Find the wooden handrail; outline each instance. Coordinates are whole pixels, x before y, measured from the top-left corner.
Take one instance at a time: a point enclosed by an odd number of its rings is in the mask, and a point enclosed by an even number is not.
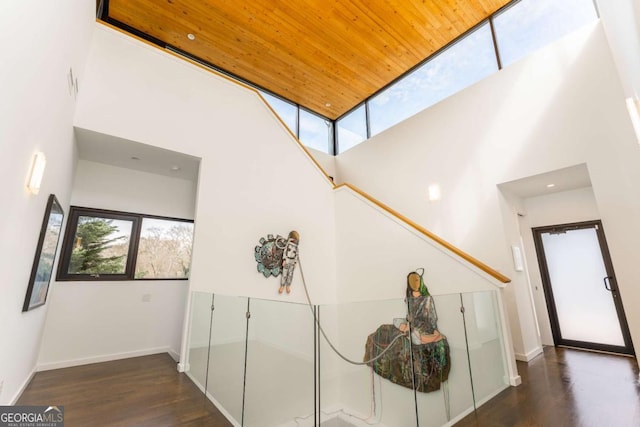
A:
[[[260,92],[254,89],[262,101],[269,109],[275,117],[282,125],[306,155],[315,165],[318,170],[323,174],[329,184],[335,189],[335,184],[332,177],[328,174],[315,158],[309,151],[306,146],[302,143],[281,118],[279,114],[275,110],[265,99]]]
[[[360,189],[348,183],[344,183],[334,187],[335,190],[342,188],[348,188],[378,207],[410,226],[423,235],[436,242],[486,273],[503,283],[507,283],[511,282],[510,278],[503,275],[460,249],[411,220],[368,194]]]
[[[353,185],[346,183],[335,185],[333,180],[315,158],[283,121],[273,108],[264,98],[260,92],[253,87],[233,79],[226,75],[215,70],[172,51],[171,50],[161,49],[156,45],[142,38],[125,31],[104,21],[97,19],[98,23],[137,40],[187,62],[237,85],[254,92],[268,108],[285,129],[316,167],[324,176],[333,189],[336,190],[345,187],[351,190],[396,218],[410,226],[423,235],[436,242],[494,278],[503,283],[508,283],[512,280],[505,276],[448,242],[386,205]]]

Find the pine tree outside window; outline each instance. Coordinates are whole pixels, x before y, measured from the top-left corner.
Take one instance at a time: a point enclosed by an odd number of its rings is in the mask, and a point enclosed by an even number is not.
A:
[[[125,270],[133,222],[88,216],[79,216],[68,271],[71,274],[124,274]]]

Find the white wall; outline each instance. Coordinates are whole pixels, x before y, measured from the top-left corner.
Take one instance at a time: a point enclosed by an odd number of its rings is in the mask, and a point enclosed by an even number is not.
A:
[[[600,219],[598,208],[591,186],[579,189],[555,193],[549,195],[527,198],[523,200],[523,208],[519,223],[523,246],[523,250],[530,279],[537,317],[541,335],[542,345],[554,345],[541,277],[531,229],[535,227],[570,223]]]
[[[640,148],[636,143],[625,106],[622,88],[601,26],[597,24],[557,42],[514,64],[339,156],[336,161],[341,179],[353,183],[420,224],[512,278],[507,302],[513,307],[515,299],[527,301],[529,292],[524,274],[513,271],[509,247],[519,244],[517,217],[508,213],[508,203],[500,194],[497,184],[587,162],[592,181],[594,193],[608,238],[634,341],[640,344],[640,312],[631,309],[640,302],[640,289],[635,285],[640,278],[636,266],[640,251],[632,236],[640,235]],[[512,324],[516,351],[525,355],[535,348],[537,339],[532,307],[518,312],[527,321]],[[443,198],[437,203],[428,203],[425,194],[430,183],[440,183]]]
[[[619,0],[615,1],[603,0],[596,0],[599,13],[620,75],[626,97],[640,96],[640,55],[637,54],[640,50],[640,4],[635,0]]]
[[[526,272],[514,272],[512,285],[505,289],[505,297],[507,304],[507,310],[512,331],[516,331],[512,337],[517,360],[528,361],[542,352],[542,346],[539,334],[531,290]],[[518,226],[519,210],[522,201],[506,192],[500,190],[499,205],[502,216],[505,239],[508,243],[507,250],[511,256],[511,246],[521,247],[520,231]]]
[[[424,278],[432,294],[439,295],[487,290],[495,290],[502,284],[407,225],[381,210],[346,187],[336,190],[336,256],[340,261],[338,265],[337,285],[338,299],[342,302],[405,298],[407,274],[419,268],[425,268]]]
[[[201,158],[197,200],[194,254],[192,263],[191,284],[193,290],[205,290],[221,294],[304,301],[304,296],[297,277],[291,295],[278,295],[278,279],[266,279],[257,272],[253,249],[266,234],[285,234],[294,229],[301,233],[300,254],[306,262],[305,274],[316,279],[316,302],[335,300],[334,288],[325,284],[335,281],[333,197],[330,183],[291,137],[288,131],[254,92],[97,23],[87,70],[86,91],[80,99],[75,124],[79,127],[192,155]]]
[[[334,178],[334,181],[338,181],[336,165],[336,157],[334,156],[320,151],[309,147],[306,148],[322,168],[329,176]]]
[[[596,200],[591,186],[583,188],[524,199],[524,218],[529,227],[529,235],[530,233],[530,228],[544,226],[577,222],[599,219],[599,212]]]
[[[77,166],[71,201],[71,205],[82,207],[86,207],[161,216],[173,218],[188,219],[194,219],[196,196],[196,183],[188,180],[175,178],[83,160],[79,160]]]
[[[0,300],[0,335],[2,342],[0,349],[0,404],[7,404],[13,401],[30,378],[36,364],[44,320],[49,304],[25,313],[21,312],[48,196],[54,192],[67,213],[76,154],[71,123],[75,106],[74,95],[69,92],[67,77],[70,67],[78,78],[81,91],[83,84],[83,70],[95,19],[95,3],[86,1],[30,2],[10,0],[0,2],[0,46],[3,57],[0,69],[0,86],[3,92],[0,107],[0,179],[2,183],[2,212],[0,216],[0,231],[3,237],[0,243],[0,269],[3,273],[2,296]],[[48,159],[40,195],[28,195],[25,185],[33,154],[37,151],[43,151]]]
[[[153,281],[102,282],[56,282],[50,292],[50,303],[39,361],[39,369],[48,369],[151,353],[170,351],[175,358],[180,352],[182,329],[188,291],[188,281]],[[71,201],[74,206],[113,210],[177,218],[192,219],[194,215],[196,186],[194,182],[81,160],[77,166]],[[145,294],[151,299],[147,302],[143,301]]]
[[[38,370],[45,370],[150,354],[169,352],[176,360],[179,356],[182,325],[189,285],[183,281],[141,281],[137,282],[80,282],[56,283],[55,291],[51,296],[51,305],[46,324],[44,337],[38,365]],[[143,295],[151,295],[150,302],[143,302]]]

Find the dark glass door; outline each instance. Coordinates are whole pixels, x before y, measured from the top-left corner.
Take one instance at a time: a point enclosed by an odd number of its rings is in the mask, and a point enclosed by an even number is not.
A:
[[[623,308],[601,222],[599,220],[586,222],[534,228],[533,233],[545,294],[555,344],[574,347],[628,354],[634,354]]]

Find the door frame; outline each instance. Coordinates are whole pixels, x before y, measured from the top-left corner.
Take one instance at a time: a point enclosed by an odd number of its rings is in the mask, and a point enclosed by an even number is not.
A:
[[[536,227],[532,228],[534,242],[543,286],[545,293],[545,299],[549,316],[553,338],[556,346],[565,346],[582,348],[586,349],[632,355],[635,354],[620,294],[602,224],[601,220],[591,220],[582,222]],[[543,233],[563,232],[589,228],[595,228],[606,271],[609,281],[612,295],[625,345],[621,346],[573,340],[563,339],[560,331],[558,314],[556,308],[542,238]]]

